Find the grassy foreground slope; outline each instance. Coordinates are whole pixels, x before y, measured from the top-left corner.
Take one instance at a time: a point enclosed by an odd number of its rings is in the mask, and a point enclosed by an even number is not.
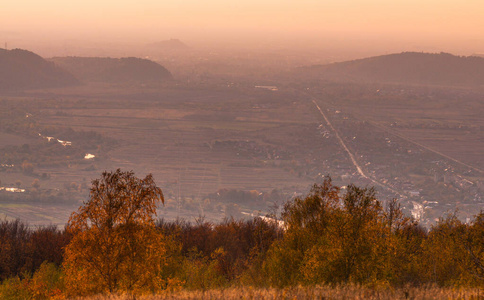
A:
[[[375,289],[354,285],[343,285],[334,287],[323,286],[309,287],[299,287],[280,289],[271,288],[261,289],[246,287],[208,290],[201,290],[193,291],[185,290],[166,292],[162,294],[136,297],[136,299],[143,300],[170,299],[246,299],[483,299],[484,295],[484,291],[479,289],[465,289],[441,288],[432,286],[417,288],[383,289]],[[129,295],[112,295],[110,296],[97,296],[82,298],[86,300],[127,300],[133,298]]]

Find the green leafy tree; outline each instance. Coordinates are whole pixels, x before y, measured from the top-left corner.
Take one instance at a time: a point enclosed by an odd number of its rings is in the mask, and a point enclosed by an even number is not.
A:
[[[472,223],[468,228],[468,232],[464,242],[464,246],[468,255],[470,262],[468,270],[478,284],[484,287],[484,211],[481,211],[475,218]]]
[[[465,247],[464,242],[467,232],[467,226],[460,221],[454,212],[443,218],[441,218],[437,224],[433,226],[424,244],[424,256],[422,262],[422,272],[426,274],[426,280],[442,286],[449,286],[462,284],[466,284],[472,278],[468,272],[470,262]]]
[[[328,237],[328,229],[333,221],[337,209],[340,202],[339,192],[339,188],[333,185],[329,177],[320,185],[314,185],[310,194],[303,198],[298,197],[291,201],[285,204],[282,216],[286,229],[283,239],[274,243],[268,253],[268,255],[263,267],[265,273],[271,285],[281,286],[294,285],[301,281],[303,276],[301,270],[307,262],[306,260],[308,253],[315,250],[314,246],[326,244]]]
[[[322,236],[305,256],[305,264],[302,271],[306,279],[314,283],[326,282],[335,283],[344,282],[371,283],[384,280],[384,259],[386,251],[382,207],[375,197],[375,192],[373,188],[360,188],[353,185],[349,185],[339,201],[340,205],[336,207],[328,217],[329,223]]]
[[[274,243],[269,252],[263,268],[271,284],[279,286],[300,284],[343,283],[388,284],[389,277],[390,263],[387,258],[389,254],[388,238],[392,233],[391,227],[398,228],[402,219],[395,206],[391,214],[391,222],[387,221],[387,217],[381,203],[375,198],[375,190],[371,188],[360,188],[350,184],[344,193],[327,178],[321,185],[315,185],[309,195],[304,198],[297,198],[287,203],[283,212],[283,219],[287,228],[283,239]]]

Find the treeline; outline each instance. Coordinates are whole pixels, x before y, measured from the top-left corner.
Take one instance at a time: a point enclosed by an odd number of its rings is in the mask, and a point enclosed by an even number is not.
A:
[[[53,227],[30,228],[20,221],[4,221],[0,223],[0,299],[48,299],[117,291],[131,291],[130,286],[138,292],[153,293],[181,288],[202,289],[236,286],[280,287],[321,284],[359,284],[371,287],[391,287],[434,284],[441,286],[484,287],[484,212],[480,212],[469,224],[462,223],[454,214],[449,214],[428,230],[403,214],[396,200],[384,205],[375,198],[375,191],[371,188],[360,188],[350,184],[344,192],[327,180],[322,184],[314,187],[309,195],[289,201],[285,206],[281,217],[284,226],[270,218],[256,218],[249,220],[227,219],[218,224],[199,220],[194,223],[179,221],[170,222],[159,220],[154,223],[155,232],[146,231],[149,225],[128,226],[129,222],[119,223],[120,230],[104,235],[99,228],[79,240],[79,233],[88,231],[59,230]],[[122,272],[128,272],[129,268],[109,279],[109,289],[105,286],[90,286],[88,290],[77,285],[90,278],[72,274],[84,266],[73,267],[83,254],[95,249],[87,245],[94,243],[102,252],[106,243],[96,244],[100,239],[116,237],[112,241],[121,245],[134,241],[137,251],[142,251],[138,238],[150,236],[161,239],[154,244],[146,243],[147,255],[137,261],[134,253],[124,253],[121,265],[132,258],[136,269],[136,280],[143,277],[144,268],[150,272],[144,283],[129,286]],[[95,278],[97,270],[92,269],[85,274]],[[105,264],[111,273],[115,274],[113,265]],[[151,263],[159,265],[152,269],[149,259],[159,257]],[[110,229],[117,228],[109,219]],[[95,226],[92,220],[84,224]],[[131,234],[133,239],[125,238]]]
[[[12,277],[25,277],[36,272],[43,262],[51,263],[57,266],[61,266],[63,259],[63,248],[70,242],[70,237],[65,230],[60,230],[53,226],[33,228],[28,227],[26,223],[17,220],[13,221],[4,221],[0,222],[0,280],[3,281]]]

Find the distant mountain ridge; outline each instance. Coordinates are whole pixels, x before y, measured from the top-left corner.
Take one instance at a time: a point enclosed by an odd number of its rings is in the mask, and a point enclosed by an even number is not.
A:
[[[56,57],[49,59],[59,66],[69,71],[82,81],[89,82],[106,82],[110,83],[143,82],[158,82],[172,79],[171,73],[164,67],[150,60],[132,57],[124,58],[81,57]]]
[[[171,40],[166,40],[154,43],[147,45],[151,48],[154,48],[162,50],[186,50],[191,48],[178,39],[169,39]]]
[[[79,82],[73,75],[36,54],[27,50],[17,49],[10,50],[0,49],[0,91],[19,90],[38,88],[45,88],[69,86],[79,84]]]
[[[323,79],[351,81],[374,82],[416,84],[444,85],[457,86],[479,86],[484,85],[484,58],[473,56],[466,57],[460,56],[456,56],[446,53],[433,54],[429,53],[408,52],[404,52],[399,54],[392,54],[324,65],[319,65],[303,68],[303,72],[308,76],[313,77],[317,76]]]

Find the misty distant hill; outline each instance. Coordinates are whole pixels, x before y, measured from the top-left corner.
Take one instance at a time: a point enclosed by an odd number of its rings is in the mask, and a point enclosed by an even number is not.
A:
[[[79,82],[73,75],[62,69],[51,62],[47,61],[35,53],[26,50],[18,49],[8,50],[0,49],[0,91],[11,90],[20,90],[36,88],[40,88],[63,87],[78,84]]]
[[[178,39],[169,39],[171,40],[166,40],[154,43],[147,45],[151,48],[154,48],[162,50],[186,50],[191,48]]]
[[[473,56],[467,57],[455,56],[447,53],[433,54],[425,53],[405,52],[398,54],[393,54],[325,65],[320,65],[303,68],[303,72],[312,77],[316,76],[324,79],[335,80],[343,80],[369,82],[442,85],[459,86],[469,86],[484,85],[484,58]]]
[[[110,58],[88,57],[57,57],[50,59],[56,64],[72,73],[83,82],[100,82],[115,83],[138,82],[158,82],[172,79],[171,73],[164,67],[150,60],[131,57],[125,58]]]

